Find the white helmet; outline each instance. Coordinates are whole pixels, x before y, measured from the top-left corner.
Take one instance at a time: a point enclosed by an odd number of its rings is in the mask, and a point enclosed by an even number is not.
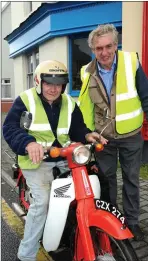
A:
[[[41,94],[41,81],[44,81],[48,83],[55,84],[62,84],[63,86],[62,94],[65,91],[66,85],[69,82],[67,69],[63,63],[53,60],[49,60],[47,61],[41,62],[37,67],[34,73],[34,81],[37,93],[40,94]]]

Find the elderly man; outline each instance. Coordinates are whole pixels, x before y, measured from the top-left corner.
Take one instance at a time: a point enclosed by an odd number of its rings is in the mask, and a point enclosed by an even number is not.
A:
[[[83,115],[87,127],[100,133],[103,131],[103,136],[109,140],[104,150],[96,155],[100,171],[108,179],[109,185],[109,191],[110,201],[116,205],[117,193],[117,181],[116,176],[118,157],[121,165],[123,181],[123,208],[129,227],[133,233],[136,240],[142,240],[144,235],[138,223],[139,209],[139,175],[143,142],[141,134],[141,128],[143,121],[143,110],[148,120],[148,81],[139,62],[138,55],[134,52],[126,52],[117,50],[118,46],[118,33],[115,27],[111,24],[108,24],[99,26],[89,34],[88,43],[96,58],[87,65],[82,67],[81,72],[81,78],[83,83],[79,98],[79,105]]]
[[[10,147],[18,156],[18,163],[22,171],[33,198],[28,212],[25,226],[24,237],[20,244],[18,254],[17,260],[26,261],[36,261],[39,247],[40,246],[39,241],[42,236],[44,226],[47,214],[51,184],[54,178],[53,175],[53,169],[56,165],[60,169],[62,173],[68,169],[68,163],[64,158],[60,157],[55,159],[51,158],[43,160],[45,146],[49,146],[63,147],[68,141],[93,142],[100,138],[103,144],[108,141],[98,134],[99,133],[91,132],[84,123],[81,111],[80,110],[73,99],[65,93],[66,84],[68,83],[68,73],[65,65],[57,61],[48,60],[39,64],[35,71],[35,87],[32,88],[23,92],[16,99],[4,122],[3,131],[4,137]],[[31,112],[33,120],[28,132],[20,127],[20,120],[21,116],[24,111]]]

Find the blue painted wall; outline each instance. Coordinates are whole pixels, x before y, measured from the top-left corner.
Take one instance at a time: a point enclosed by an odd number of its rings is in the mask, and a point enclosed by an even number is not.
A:
[[[43,5],[36,11],[24,22],[5,39],[9,42],[10,52],[10,57],[14,57],[40,44],[46,40],[58,36],[67,35],[75,33],[91,31],[99,24],[106,23],[112,23],[116,26],[122,26],[122,2],[103,2],[99,1],[91,2],[82,1],[78,2],[72,2],[68,1],[68,2],[57,3],[53,5],[47,4]]]

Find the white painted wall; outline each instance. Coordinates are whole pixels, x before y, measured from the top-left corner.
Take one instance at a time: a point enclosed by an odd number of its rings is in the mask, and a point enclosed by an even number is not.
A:
[[[58,38],[51,39],[46,42],[43,44],[39,46],[39,62],[45,61],[48,60],[57,60],[63,63],[67,68],[68,70],[68,38],[66,37],[56,37]],[[67,84],[66,93],[69,88],[69,84],[68,86]]]
[[[14,76],[15,92],[15,99],[23,90],[24,92],[27,88],[27,67],[26,56],[24,55],[20,55],[22,56],[19,56],[15,58],[14,59]]]
[[[143,11],[143,2],[134,2],[128,1],[130,2],[122,2],[122,49],[126,51],[134,51],[138,52],[140,60],[142,59],[142,31]]]
[[[14,90],[13,92],[14,86],[14,74],[13,61],[14,60],[9,58],[9,47],[8,42],[3,39],[7,36],[7,35],[11,33],[11,3],[7,3],[3,9],[1,15],[1,38],[2,36],[1,45],[1,62],[2,67],[1,72],[1,77],[2,79],[6,78],[10,78],[11,82],[11,90],[12,98],[14,98]]]
[[[11,13],[12,11],[12,31],[17,28],[20,24],[21,23],[25,20],[27,19],[27,17],[39,7],[41,6],[42,2],[38,1],[39,2],[35,1],[37,2],[32,1],[32,10],[30,13],[29,9],[30,11],[30,2],[28,1],[20,1],[18,2],[14,1],[16,2],[11,2],[12,9]],[[43,2],[46,3],[51,3],[49,2]]]
[[[67,65],[68,67],[68,41],[67,37],[56,37],[58,38],[51,39],[47,41],[41,45],[39,47],[39,61],[41,62],[49,59],[50,60],[57,60],[64,63],[66,67]]]
[[[40,7],[42,2],[37,1],[39,2],[34,2],[33,0],[32,5],[32,10],[34,11],[39,7]]]
[[[24,2],[11,2],[11,9],[12,25],[12,31],[18,27],[25,17],[24,8]]]

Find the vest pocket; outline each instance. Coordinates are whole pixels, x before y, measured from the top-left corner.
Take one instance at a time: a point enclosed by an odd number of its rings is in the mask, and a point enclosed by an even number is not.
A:
[[[93,86],[89,87],[89,94],[91,99],[93,103],[97,105],[98,103],[99,105],[104,103],[104,101],[98,90],[98,87],[96,86]]]
[[[102,126],[104,123],[103,119],[103,115],[99,113],[101,112],[97,111],[95,113],[96,117],[95,115],[95,121],[97,121],[97,123],[98,123]],[[100,111],[102,111],[101,109]]]

